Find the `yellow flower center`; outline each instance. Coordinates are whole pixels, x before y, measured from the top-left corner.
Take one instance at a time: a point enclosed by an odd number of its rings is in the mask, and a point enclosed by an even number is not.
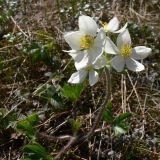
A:
[[[93,46],[94,42],[94,37],[89,35],[84,35],[86,36],[82,36],[80,39],[80,48],[85,50],[91,48]]]
[[[94,68],[93,67],[92,65],[88,65],[85,69],[86,71],[90,71]]]
[[[106,22],[102,22],[102,26],[103,26],[105,32],[109,32],[108,27],[108,23]]]
[[[132,48],[129,44],[125,44],[121,47],[120,52],[121,56],[125,57],[126,58],[130,57],[132,52]]]

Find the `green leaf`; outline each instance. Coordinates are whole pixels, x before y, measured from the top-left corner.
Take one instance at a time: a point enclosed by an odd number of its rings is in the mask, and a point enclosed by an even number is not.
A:
[[[44,156],[42,157],[41,155],[33,154],[31,155],[24,156],[26,157],[22,160],[52,160],[54,159],[49,156]]]
[[[37,130],[33,127],[39,123],[39,118],[37,114],[35,113],[32,114],[26,118],[22,120],[17,123],[17,129],[23,131],[28,137],[33,138],[34,138],[36,131]]]
[[[34,155],[29,155],[24,158],[23,160],[52,160],[54,159],[48,156],[44,157],[43,157],[39,155],[33,154]]]
[[[17,129],[22,131],[26,133],[26,135],[30,137],[34,136],[35,132],[35,130],[32,125],[31,125],[29,121],[25,120],[22,120],[18,122],[17,125]]]
[[[25,119],[32,125],[33,126],[34,126],[38,125],[39,121],[40,120],[38,115],[35,113],[33,113]]]
[[[50,104],[56,108],[61,108],[63,106],[63,102],[61,98],[55,95],[53,98],[49,98],[49,100]]]
[[[106,122],[111,123],[112,123],[113,119],[112,113],[108,111],[106,111],[103,113],[103,117]]]
[[[62,90],[62,95],[67,98],[68,98],[74,101],[78,100],[80,98],[82,91],[83,93],[84,88],[83,84],[76,84],[72,85],[68,84],[65,84]]]
[[[39,144],[37,143],[35,144],[30,144],[26,145],[23,147],[23,151],[27,153],[33,153],[39,155],[45,156],[47,154],[45,148]]]
[[[111,124],[112,124],[113,120],[112,106],[112,103],[110,102],[108,102],[107,106],[106,111],[103,112],[103,117],[105,121]]]
[[[119,115],[119,116],[115,118],[114,122],[115,124],[119,124],[126,119],[131,117],[133,115],[131,113],[127,112],[125,113],[123,113]]]
[[[33,144],[29,144],[25,145],[22,149],[26,154],[29,154],[22,160],[53,160],[53,158],[51,158],[51,157],[47,155],[46,149],[41,145],[39,143],[35,143]]]

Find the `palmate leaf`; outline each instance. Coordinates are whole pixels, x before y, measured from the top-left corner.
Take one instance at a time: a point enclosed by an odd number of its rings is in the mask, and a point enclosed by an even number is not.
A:
[[[106,109],[103,113],[103,119],[110,124],[112,124],[113,120],[114,116],[113,118],[112,107],[112,103],[110,102],[107,103],[107,108]]]
[[[24,120],[22,120],[17,123],[17,127],[16,128],[21,131],[25,133],[28,137],[33,137],[35,133],[35,129],[33,127],[29,122],[30,121]]]
[[[103,113],[103,119],[109,124],[110,124],[116,136],[118,136],[122,134],[124,134],[129,130],[130,126],[126,123],[125,122],[126,119],[130,118],[132,114],[128,112],[120,114],[121,115],[115,116],[113,115],[112,108],[112,104],[113,103],[109,102],[108,101],[107,106],[104,112]]]
[[[48,156],[47,157],[43,157],[39,155],[33,154],[34,155],[29,155],[23,159],[21,160],[54,160],[54,159]]]
[[[23,147],[23,151],[27,153],[32,153],[40,155],[46,155],[47,154],[45,148],[39,144],[37,143],[35,144],[30,144],[26,145]]]
[[[103,113],[103,117],[106,122],[111,123],[112,123],[113,119],[113,116],[111,112],[110,111],[106,111]]]
[[[33,143],[35,144],[29,144],[25,145],[22,149],[24,153],[25,152],[28,156],[23,160],[54,160],[49,156],[48,155],[48,154],[46,150],[43,146],[38,143]]]
[[[63,107],[63,105],[64,105],[62,100],[60,96],[59,98],[56,94],[54,97],[48,99],[48,100],[53,107],[54,105],[54,108],[59,109]]]
[[[127,112],[125,113],[123,113],[116,117],[114,121],[114,125],[113,129],[115,133],[116,136],[118,136],[122,134],[125,134],[130,128],[130,127],[126,122],[125,124],[125,120],[131,117],[133,115],[131,113]]]
[[[37,114],[35,113],[32,114],[26,118],[22,120],[20,120],[17,124],[16,128],[21,131],[25,133],[28,137],[33,138],[36,132],[36,129],[33,127],[36,126],[39,122],[39,118]]]
[[[124,123],[121,122],[119,125],[115,125],[113,128],[115,135],[118,136],[122,134],[124,134],[129,131],[130,127],[128,124]]]
[[[83,84],[76,84],[72,85],[68,84],[65,84],[62,90],[62,96],[63,96],[70,99],[74,101],[78,100],[80,98],[82,91],[83,93],[84,88]]]
[[[39,116],[35,113],[33,113],[25,119],[28,121],[29,121],[29,123],[33,126],[37,125],[38,124],[40,119],[39,120]]]
[[[119,115],[119,116],[115,118],[114,122],[115,124],[119,124],[123,121],[131,117],[133,115],[129,112],[126,112]]]

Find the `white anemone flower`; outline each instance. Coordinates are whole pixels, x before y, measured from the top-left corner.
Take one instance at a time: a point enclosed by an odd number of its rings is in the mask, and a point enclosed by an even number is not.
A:
[[[121,72],[124,68],[126,66],[129,70],[138,72],[143,70],[145,69],[144,65],[137,61],[137,60],[141,60],[147,57],[151,52],[151,48],[150,48],[143,46],[139,46],[132,48],[131,43],[131,38],[129,33],[127,29],[126,30],[119,34],[117,40],[117,47],[107,36],[106,40],[105,49],[104,49],[106,53],[115,55],[116,56],[112,59],[111,60],[111,65],[117,72]]]
[[[82,15],[84,16],[82,16],[79,17],[79,31],[75,31],[67,33],[64,36],[64,38],[69,45],[72,49],[73,50],[68,51],[69,53],[69,55],[71,55],[75,62],[75,65],[78,70],[85,67],[86,66],[93,63],[103,54],[103,50],[105,42],[105,38],[106,38],[103,28],[99,29],[96,23],[91,17]]]
[[[96,60],[93,64],[89,64],[89,65],[83,68],[72,74],[69,80],[68,81],[69,83],[78,84],[76,83],[81,83],[85,80],[88,75],[89,75],[89,82],[90,86],[92,86],[98,82],[99,78],[98,72],[95,70],[98,69],[103,68],[106,64],[106,62],[103,56],[100,56],[102,57],[98,57],[100,58]]]
[[[122,28],[118,30],[120,22],[119,21],[117,17],[113,17],[108,23],[106,22],[102,23],[103,27],[105,32],[120,33],[124,31],[127,27],[128,24],[126,23]]]

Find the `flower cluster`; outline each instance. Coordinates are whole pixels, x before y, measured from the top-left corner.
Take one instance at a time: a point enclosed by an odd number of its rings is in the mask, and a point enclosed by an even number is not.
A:
[[[68,81],[70,83],[82,83],[88,75],[89,77],[89,83],[91,87],[98,82],[99,76],[97,71],[102,68],[106,66],[106,60],[104,54],[111,54],[115,55],[110,62],[111,66],[118,72],[122,72],[126,65],[129,70],[138,72],[144,70],[145,66],[136,60],[141,60],[147,57],[151,53],[151,49],[143,46],[132,47],[131,38],[128,30],[127,29],[127,23],[119,30],[119,22],[116,16],[108,22],[102,23],[103,27],[99,28],[96,22],[91,17],[83,15],[79,17],[79,30],[77,31],[69,32],[64,35],[64,38],[71,48],[71,50],[67,51],[69,55],[73,58],[75,66],[77,72],[73,73]],[[119,33],[117,39],[116,46],[108,36],[108,32],[115,33]]]

